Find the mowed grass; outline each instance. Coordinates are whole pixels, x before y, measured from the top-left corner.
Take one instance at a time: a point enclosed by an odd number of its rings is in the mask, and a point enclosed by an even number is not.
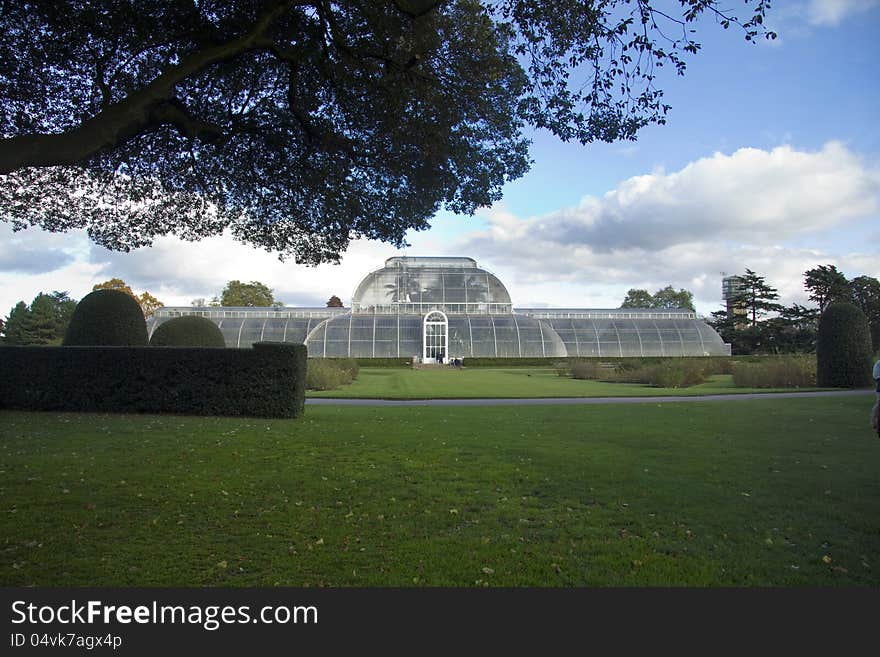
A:
[[[854,397],[571,407],[349,408],[312,406],[300,420],[282,420],[0,412],[0,584],[7,586],[754,586],[880,586],[880,480],[877,476],[880,440],[866,428],[870,400]]]
[[[559,377],[553,369],[527,368],[491,369],[476,368],[472,369],[439,368],[435,369],[380,368],[363,368],[354,382],[334,390],[307,393],[311,397],[392,399],[493,398],[545,398],[562,397],[663,396],[670,395],[683,396],[759,392],[773,392],[782,390],[742,388],[735,387],[731,375],[712,375],[706,383],[685,388],[660,388],[642,384],[614,383]]]

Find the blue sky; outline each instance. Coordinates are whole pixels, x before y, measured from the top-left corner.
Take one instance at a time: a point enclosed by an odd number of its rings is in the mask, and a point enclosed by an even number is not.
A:
[[[720,272],[757,271],[779,290],[784,303],[806,302],[801,273],[819,264],[835,264],[850,277],[863,274],[880,277],[880,89],[878,31],[880,27],[880,0],[776,0],[767,23],[781,35],[776,42],[748,45],[734,28],[726,32],[709,20],[698,26],[701,54],[690,58],[684,78],[666,70],[659,82],[671,107],[667,125],[645,128],[636,142],[587,145],[563,143],[545,133],[533,134],[532,171],[506,186],[504,200],[470,218],[439,214],[430,231],[412,234],[407,255],[468,255],[503,278],[517,306],[614,307],[630,288],[684,287],[695,292],[698,312],[706,314],[720,307]],[[387,244],[356,242],[339,265],[305,268],[218,237],[195,244],[162,238],[152,248],[121,255],[93,246],[81,234],[51,235],[34,229],[14,234],[0,223],[0,314],[5,315],[18,299],[29,301],[40,291],[66,290],[79,299],[96,283],[112,277],[123,277],[137,292],[148,290],[169,305],[188,304],[191,299],[217,295],[228,279],[259,280],[275,289],[277,297],[292,305],[321,305],[335,293],[347,304],[360,278],[399,252]]]

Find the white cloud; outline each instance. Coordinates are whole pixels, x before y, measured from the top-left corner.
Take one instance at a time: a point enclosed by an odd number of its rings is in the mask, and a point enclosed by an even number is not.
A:
[[[626,180],[600,198],[585,197],[577,207],[565,208],[541,217],[520,219],[502,205],[484,214],[490,227],[465,238],[459,249],[494,265],[495,272],[507,281],[518,305],[528,305],[539,300],[559,306],[586,307],[618,306],[629,288],[644,288],[653,291],[668,284],[693,290],[699,311],[706,313],[720,306],[720,272],[736,273],[749,268],[767,277],[769,283],[777,287],[786,303],[807,301],[802,288],[802,272],[819,264],[835,264],[850,275],[880,275],[876,254],[847,255],[826,242],[811,243],[810,236],[827,235],[830,228],[845,232],[854,219],[873,216],[880,212],[880,174],[840,143],[830,143],[818,152],[804,152],[785,146],[768,151],[749,148],[701,159],[673,173],[660,171]]]
[[[101,278],[120,277],[137,290],[146,289],[168,305],[189,305],[192,299],[202,297],[208,299],[219,294],[229,280],[260,281],[273,289],[275,297],[289,305],[306,306],[324,306],[331,295],[338,295],[347,305],[355,286],[366,273],[381,266],[385,258],[395,254],[393,247],[366,241],[354,242],[339,265],[326,264],[316,267],[302,266],[290,261],[281,262],[277,256],[239,243],[226,235],[193,243],[171,237],[158,238],[152,247],[125,253],[110,252],[100,247],[93,247],[90,257],[98,266]]]
[[[601,198],[585,197],[577,207],[564,209],[528,221],[526,227],[502,212],[490,216],[493,226],[490,232],[493,239],[518,239],[527,234],[530,241],[585,247],[594,253],[634,248],[661,249],[685,242],[715,240],[778,239],[829,228],[851,218],[871,215],[880,205],[880,171],[866,168],[859,158],[840,144],[832,142],[816,153],[802,152],[785,145],[768,151],[751,148],[740,149],[731,155],[718,153],[690,164],[673,174],[660,171],[628,179]]]
[[[76,256],[69,249],[69,242],[63,236],[44,232],[38,229],[32,229],[14,232],[9,224],[0,223],[0,272],[28,274],[38,274],[59,270],[72,262]]]
[[[847,17],[870,10],[878,4],[878,0],[810,0],[807,4],[806,13],[807,20],[814,25],[823,25],[834,26],[839,24]]]

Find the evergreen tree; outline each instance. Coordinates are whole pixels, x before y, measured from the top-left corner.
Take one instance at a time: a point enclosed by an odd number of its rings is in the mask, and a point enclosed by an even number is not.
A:
[[[31,344],[30,339],[30,311],[27,305],[24,301],[19,301],[11,311],[6,320],[5,333],[5,344],[10,345],[24,345]]]
[[[29,330],[29,344],[36,345],[60,344],[58,309],[56,299],[50,295],[41,293],[36,296],[30,305]]]
[[[781,311],[783,306],[775,302],[779,297],[777,290],[766,283],[765,277],[759,275],[750,269],[746,269],[744,275],[740,276],[740,285],[732,300],[734,305],[739,305],[745,309],[752,328],[757,328],[760,319],[771,313]]]
[[[871,332],[872,342],[872,347],[875,352],[880,351],[880,282],[875,278],[867,276],[859,276],[850,281],[853,303],[862,310],[868,320]]]
[[[58,327],[57,337],[59,344],[66,331],[76,307],[77,301],[71,298],[67,291],[53,291],[51,295],[55,304],[55,310]]]
[[[852,302],[852,290],[846,277],[833,265],[821,265],[804,273],[805,281],[804,286],[809,292],[809,298],[819,306],[819,311],[823,312],[833,302]]]

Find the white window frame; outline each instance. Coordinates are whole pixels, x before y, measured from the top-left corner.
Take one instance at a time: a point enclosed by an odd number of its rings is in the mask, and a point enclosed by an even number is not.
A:
[[[448,350],[448,337],[449,333],[448,318],[444,312],[434,309],[425,314],[423,321],[423,341],[422,362],[427,363],[434,363],[438,361],[438,354],[444,358],[444,362],[448,362],[449,355]],[[439,338],[439,340],[432,339],[429,345],[428,332],[428,326],[433,327],[442,327],[439,334],[432,333],[432,338]],[[434,319],[433,316],[439,316],[443,320]]]

